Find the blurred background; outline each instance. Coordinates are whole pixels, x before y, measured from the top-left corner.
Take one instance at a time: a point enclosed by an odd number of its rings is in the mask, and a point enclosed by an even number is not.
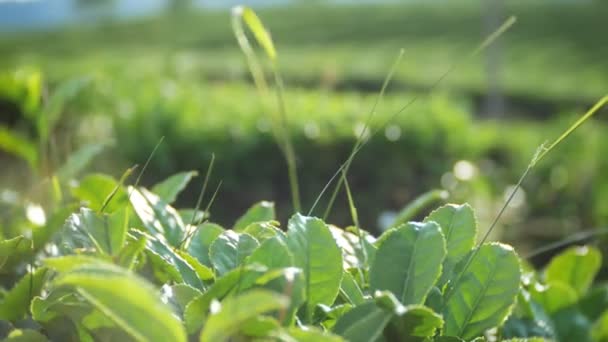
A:
[[[213,152],[217,158],[211,184],[224,181],[212,209],[212,220],[229,226],[247,207],[260,200],[273,200],[283,221],[292,211],[285,161],[272,137],[270,117],[252,83],[230,26],[230,8],[238,3],[253,7],[272,33],[279,55],[279,65],[285,81],[289,129],[296,151],[304,208],[309,208],[329,178],[346,159],[375,102],[384,79],[402,47],[405,53],[371,126],[378,131],[356,157],[348,176],[363,227],[378,234],[398,211],[427,190],[448,190],[450,202],[468,201],[477,211],[480,231],[486,230],[541,143],[555,138],[608,91],[608,2],[601,0],[426,1],[268,0],[249,1],[215,0],[53,0],[0,1],[0,208],[0,225],[5,236],[10,236],[10,203],[45,203],[35,195],[39,184],[74,155],[96,156],[86,169],[67,163],[80,174],[103,171],[117,179],[130,165],[144,163],[161,137],[165,136],[141,181],[149,186],[178,171],[196,170],[203,176]],[[511,203],[493,236],[514,244],[523,256],[546,244],[583,232],[598,235],[591,239],[597,244],[608,226],[608,114],[605,108],[540,163]],[[472,58],[464,58],[511,14],[519,21],[489,48]],[[352,224],[345,194],[340,194],[328,221],[343,226]],[[200,175],[178,199],[178,207],[194,207],[202,181]],[[383,123],[416,96],[418,100],[383,127]],[[459,66],[440,83],[435,83],[454,63]],[[315,214],[321,215],[329,196],[325,196]],[[69,180],[66,192],[77,187],[77,180]]]

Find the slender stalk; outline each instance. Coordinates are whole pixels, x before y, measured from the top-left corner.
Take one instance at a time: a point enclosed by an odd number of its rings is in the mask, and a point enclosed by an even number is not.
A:
[[[348,181],[344,173],[343,174],[343,181],[346,191],[350,209],[352,218],[355,225],[356,230],[363,259],[363,263],[362,267],[357,267],[357,269],[361,282],[364,283],[365,279],[362,269],[367,269],[369,265],[368,264],[368,257],[367,252],[365,248],[363,239],[366,239],[362,234],[362,230],[361,230],[357,211],[351,191]]]
[[[357,151],[364,142],[367,131],[371,124],[378,105],[383,98],[386,90],[391,81],[398,66],[403,59],[404,51],[405,50],[401,49],[396,59],[384,80],[380,91],[371,109],[364,125],[364,129],[359,133],[350,155],[342,169],[343,177],[339,179],[338,183],[335,188],[329,201],[322,219],[326,220],[332,208],[343,181],[346,180],[346,176]]]
[[[345,162],[341,164],[339,168],[329,180],[320,192],[309,211],[309,215],[313,212],[316,206],[333,181],[335,180],[342,171],[346,169],[354,157],[368,141],[379,133],[386,125],[392,121],[399,115],[416,102],[420,98],[429,94],[450,74],[459,66],[464,62],[472,58],[481,52],[491,44],[512,26],[516,21],[516,17],[511,16],[496,30],[485,38],[480,44],[467,55],[454,63],[430,86],[429,91],[422,95],[416,95],[402,107],[395,112],[376,129],[371,134],[369,138],[361,142],[358,147],[355,147]],[[368,127],[364,127],[364,131],[368,129]]]
[[[238,43],[246,58],[247,63],[255,85],[266,108],[270,109],[274,113],[272,123],[272,130],[276,141],[286,161],[288,170],[288,175],[292,198],[292,205],[297,212],[301,211],[301,206],[295,152],[293,145],[290,138],[287,117],[287,112],[284,97],[284,85],[279,70],[276,52],[270,35],[266,30],[262,23],[252,10],[246,7],[238,6],[233,9],[232,22],[233,31],[236,37]],[[269,87],[258,59],[245,34],[243,26],[243,21],[253,34],[257,41],[264,49],[271,62],[271,67],[276,88],[276,93],[278,105],[278,109],[267,103],[269,96]]]
[[[446,291],[444,302],[444,307],[452,297],[453,291],[459,283],[464,273],[465,273],[480,249],[496,226],[498,222],[513,199],[528,175],[537,164],[551,151],[562,142],[583,123],[596,113],[608,102],[608,94],[602,98],[591,108],[547,147],[544,144],[539,147],[514,188],[487,230],[483,237],[478,244],[477,248],[473,251],[467,259],[462,269],[455,279],[452,285]]]

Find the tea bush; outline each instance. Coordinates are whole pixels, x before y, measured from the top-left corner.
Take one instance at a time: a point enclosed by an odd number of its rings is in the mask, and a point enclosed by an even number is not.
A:
[[[95,340],[182,341],[189,339],[208,341],[272,339],[281,341],[464,340],[494,336],[509,338],[539,336],[561,341],[576,340],[600,341],[605,337],[606,287],[590,287],[602,257],[594,247],[578,247],[556,256],[543,274],[537,274],[519,258],[511,246],[493,242],[476,245],[478,227],[471,206],[447,204],[431,212],[423,221],[400,224],[376,238],[357,227],[339,228],[314,217],[294,214],[283,228],[276,218],[273,202],[261,202],[251,207],[229,230],[206,220],[206,213],[191,209],[177,210],[170,204],[192,177],[182,172],[153,187],[157,193],[138,186],[126,186],[108,176],[93,174],[70,186],[71,199],[45,213],[47,222],[36,222],[32,213],[12,221],[23,228],[22,234],[1,241],[2,279],[7,289],[0,300],[1,335],[7,341],[91,341]]]

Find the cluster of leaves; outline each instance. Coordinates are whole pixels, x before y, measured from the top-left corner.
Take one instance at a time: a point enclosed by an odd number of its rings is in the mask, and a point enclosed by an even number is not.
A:
[[[564,341],[608,341],[608,284],[592,285],[602,262],[601,252],[592,246],[583,246],[570,248],[553,258],[542,273],[536,273],[529,266],[524,272],[522,279],[523,287],[518,296],[518,303],[513,314],[505,324],[504,333],[508,336],[541,336],[555,340]]]
[[[486,243],[487,233],[478,242],[475,216],[471,206],[448,204],[430,213],[422,222],[401,223],[408,215],[400,216],[394,226],[377,238],[360,228],[346,177],[348,165],[360,145],[356,145],[342,174],[356,226],[343,229],[327,224],[324,220],[295,213],[283,228],[276,218],[273,202],[256,203],[228,229],[208,221],[213,196],[205,210],[198,210],[208,181],[206,177],[197,208],[178,210],[171,205],[196,173],[181,172],[148,189],[139,186],[139,177],[132,187],[124,184],[133,169],[129,169],[119,181],[102,174],[92,174],[77,182],[66,182],[93,158],[91,153],[76,154],[66,162],[68,172],[60,178],[62,167],[40,186],[50,193],[47,211],[30,204],[25,213],[31,224],[4,233],[0,245],[1,276],[8,289],[0,294],[0,336],[7,341],[130,341],[217,341],[238,340],[321,341],[438,341],[489,340],[534,336],[568,340],[582,335],[593,324],[592,331],[583,338],[602,340],[606,339],[604,306],[596,303],[606,294],[602,288],[588,290],[601,263],[600,253],[588,247],[567,252],[554,260],[541,277],[530,271],[522,275],[520,259],[511,247],[500,243]],[[608,101],[606,96],[552,144],[539,150],[521,178],[518,187],[535,164]],[[246,10],[243,17],[274,62],[275,51],[257,16]],[[289,164],[294,155],[285,132],[285,113],[280,111],[275,134]],[[298,209],[297,176],[293,168],[293,204]],[[42,156],[48,144],[47,134],[39,133]],[[238,21],[234,21],[238,39],[245,37]],[[260,89],[266,87],[264,79],[257,80]],[[62,195],[69,186],[70,197]],[[274,69],[278,85],[280,78]]]
[[[422,222],[410,222],[388,230],[377,240],[366,232],[353,228],[345,230],[329,225],[317,218],[294,214],[283,231],[275,220],[274,204],[263,201],[253,206],[228,230],[206,220],[207,213],[195,210],[176,210],[170,205],[192,177],[193,173],[180,173],[148,190],[142,187],[127,187],[107,176],[97,174],[89,175],[71,189],[74,199],[85,206],[70,215],[64,224],[49,220],[46,226],[34,230],[31,237],[19,236],[1,242],[2,271],[17,273],[27,265],[28,272],[1,296],[0,316],[4,321],[2,331],[9,341],[25,338],[90,341],[94,340],[185,341],[188,336],[208,341],[270,338],[287,341],[361,341],[402,339],[423,340],[443,336],[470,340],[503,323],[514,304],[520,285],[519,259],[510,246],[494,243],[475,247],[476,224],[472,209],[467,205],[447,205],[434,211]]]

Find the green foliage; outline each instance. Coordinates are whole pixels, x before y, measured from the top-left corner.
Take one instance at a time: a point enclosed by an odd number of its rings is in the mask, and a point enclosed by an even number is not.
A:
[[[248,227],[251,224],[258,222],[270,221],[275,220],[276,216],[275,212],[274,203],[266,201],[261,202],[257,203],[248,209],[246,213],[238,219],[234,225],[233,229],[236,231],[241,231]]]
[[[151,191],[110,182],[118,187],[118,197],[131,191],[131,200],[117,200],[110,215],[83,206],[71,216],[43,250],[56,246],[56,256],[51,258],[44,252],[35,258],[47,266],[22,277],[2,298],[0,308],[1,318],[14,323],[26,317],[45,329],[23,332],[12,329],[11,339],[22,335],[50,338],[76,336],[80,339],[109,337],[117,339],[185,341],[188,337],[205,341],[265,339],[318,341],[426,340],[471,340],[493,331],[510,338],[536,336],[565,341],[575,338],[592,341],[604,339],[606,287],[591,285],[598,269],[599,253],[594,247],[570,249],[552,261],[546,271],[532,278],[537,283],[520,286],[520,261],[511,247],[496,243],[472,246],[477,230],[471,206],[449,204],[434,211],[422,222],[410,222],[386,231],[376,240],[363,230],[358,232],[363,239],[347,230],[327,225],[322,219],[296,214],[291,216],[284,233],[273,215],[245,215],[247,224],[240,231],[228,230],[209,222],[200,223],[189,239],[182,241],[186,228],[178,212]],[[24,236],[2,241],[0,250],[5,261],[21,246],[31,246]],[[99,206],[102,196],[80,196],[74,200]],[[577,277],[556,277],[554,267],[572,271]],[[94,188],[97,181],[108,178],[95,176],[79,186]],[[577,270],[567,267],[574,263],[588,265]]]
[[[262,314],[281,309],[286,309],[289,304],[288,298],[272,292],[261,290],[253,290],[246,293],[228,299],[223,302],[220,307],[212,310],[213,311],[206,323],[203,332],[200,337],[200,342],[226,341],[238,331],[244,323]]]
[[[166,203],[170,204],[174,202],[181,191],[183,191],[191,180],[193,178],[198,174],[194,170],[189,172],[182,172],[174,175],[155,185],[151,190],[156,194]]]
[[[514,303],[518,292],[521,273],[518,257],[510,246],[498,244],[487,244],[472,251],[457,267],[455,272],[457,275],[449,285],[444,300],[444,307],[442,313],[446,322],[445,327],[445,334],[466,339],[471,339],[479,335],[489,328],[500,325],[509,314]]]
[[[139,185],[140,176],[131,187],[124,184],[132,168],[118,182],[103,174],[90,175],[71,185],[71,196],[63,196],[62,190],[102,148],[93,144],[75,153],[41,185],[48,196],[48,221],[26,229],[13,229],[0,240],[0,260],[2,280],[11,289],[0,292],[0,317],[7,341],[84,340],[189,341],[273,340],[288,341],[481,341],[505,338],[548,338],[560,341],[605,341],[608,294],[606,287],[592,284],[601,264],[601,253],[592,246],[572,248],[555,257],[543,273],[529,270],[522,276],[521,261],[511,246],[495,242],[475,244],[477,225],[473,209],[468,205],[448,204],[432,212],[423,222],[405,222],[376,238],[360,227],[350,187],[348,195],[355,227],[343,229],[312,216],[294,213],[282,229],[272,202],[257,202],[238,219],[231,230],[206,220],[212,216],[189,209],[180,211],[171,205],[194,175],[194,171],[173,175],[149,190]],[[43,118],[33,117],[41,145],[46,146],[66,102],[74,97],[88,81],[78,80],[62,85],[45,106],[37,107],[24,101],[33,113],[44,113]],[[270,36],[254,12],[244,8],[239,14],[274,63],[277,57]],[[404,211],[397,219],[401,223],[438,196],[432,194]],[[573,131],[583,121],[579,121],[532,160],[531,167]],[[298,208],[297,177],[293,203]],[[17,145],[12,137],[0,146]],[[35,74],[25,83],[38,85]],[[281,97],[281,82],[274,68],[275,76]],[[288,149],[288,140],[280,140],[280,147]],[[607,98],[581,119],[592,115]],[[43,152],[31,158],[47,157]]]
[[[432,221],[424,224],[410,223],[385,233],[379,241],[375,259],[370,270],[370,285],[373,290],[387,290],[393,292],[400,302],[406,305],[413,304],[423,304],[428,293],[439,277],[441,270],[441,265],[445,257],[446,251],[445,240],[438,225]],[[397,264],[404,265],[396,269],[387,266]]]
[[[603,341],[605,328],[605,315],[607,311],[608,295],[605,284],[592,285],[598,271],[602,257],[598,249],[591,246],[575,246],[567,249],[553,258],[544,271],[527,277],[513,316],[508,320],[503,328],[504,335],[510,337],[522,337],[537,336],[559,341]]]
[[[341,252],[328,227],[323,221],[317,218],[303,216],[296,213],[289,221],[286,240],[289,250],[293,253],[295,265],[303,270],[306,284],[305,288],[307,321],[310,321],[315,306],[319,304],[332,305],[338,293],[343,272]]]
[[[213,265],[220,275],[222,275],[238,267],[259,245],[258,241],[250,235],[243,233],[237,233],[233,231],[226,231],[216,238],[212,245],[210,246],[209,255]]]
[[[144,280],[133,274],[121,268],[99,262],[78,266],[69,271],[60,273],[53,283],[55,287],[66,286],[73,287],[77,293],[99,310],[118,326],[123,329],[138,341],[152,341],[156,340],[179,341],[186,341],[185,330],[166,305],[161,302],[156,290]]]
[[[579,296],[587,292],[593,281],[601,265],[601,255],[598,249],[587,247],[582,247],[578,248],[572,248],[561,254],[557,257],[553,258],[546,270],[546,279],[548,283],[560,283],[568,285],[577,292]]]
[[[44,268],[40,268],[33,272],[34,273],[27,274],[9,291],[2,294],[0,305],[0,319],[14,321],[21,319],[25,316],[28,310],[31,299],[40,293],[45,283],[45,279],[48,270]]]

